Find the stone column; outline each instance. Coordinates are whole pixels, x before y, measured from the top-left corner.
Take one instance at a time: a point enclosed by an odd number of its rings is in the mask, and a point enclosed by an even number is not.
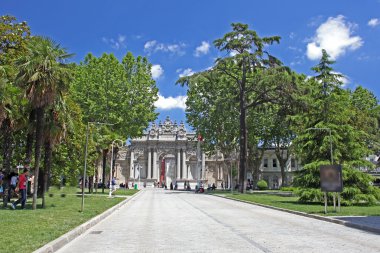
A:
[[[151,179],[152,178],[151,171],[151,150],[152,149],[148,148],[148,164],[147,169],[148,167],[147,179]]]
[[[130,178],[133,178],[134,176],[133,170],[134,168],[134,163],[133,165],[134,159],[134,152],[132,149],[130,159]]]
[[[182,178],[185,179],[187,178],[186,171],[187,167],[186,169],[186,151],[184,150],[182,150]]]
[[[157,179],[157,180],[159,179],[158,176],[159,175],[157,169],[158,171],[157,166],[157,152],[154,148],[153,155],[153,179]]]
[[[177,166],[176,164],[177,168],[177,173],[176,178],[178,179],[182,178],[180,176],[181,162],[180,164],[181,158],[181,152],[180,154],[181,150],[179,148],[177,151],[177,164],[176,162]]]

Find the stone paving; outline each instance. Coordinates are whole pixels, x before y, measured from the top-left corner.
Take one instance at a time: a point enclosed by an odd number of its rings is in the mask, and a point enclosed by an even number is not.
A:
[[[59,252],[161,252],[284,252],[380,252],[379,235],[374,234],[336,224],[300,216],[266,208],[208,195],[171,191],[159,189],[147,189],[142,192],[123,207],[76,239],[62,248]]]

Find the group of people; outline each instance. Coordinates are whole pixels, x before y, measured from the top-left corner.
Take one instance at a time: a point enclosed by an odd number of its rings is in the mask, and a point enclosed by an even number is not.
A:
[[[21,174],[19,175],[15,172],[11,172],[7,174],[0,170],[0,196],[2,196],[3,202],[3,206],[6,208],[14,195],[19,198],[11,204],[11,208],[16,209],[17,204],[21,204],[21,209],[25,209],[26,202],[27,198],[28,180],[30,168],[27,164],[23,169]]]

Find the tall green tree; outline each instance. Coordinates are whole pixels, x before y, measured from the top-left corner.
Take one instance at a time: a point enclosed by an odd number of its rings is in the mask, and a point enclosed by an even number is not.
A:
[[[22,128],[23,122],[23,113],[25,113],[25,102],[22,97],[23,90],[15,85],[15,80],[17,69],[14,63],[15,59],[24,53],[26,49],[26,44],[30,35],[30,30],[26,22],[16,22],[16,18],[12,16],[7,15],[0,17],[0,130],[1,128],[0,135],[2,138],[2,155],[3,167],[8,174],[11,168],[11,162],[13,154],[13,148],[20,145],[19,141],[18,145],[14,145],[14,134],[16,130]]]
[[[276,98],[283,96],[286,92],[287,83],[274,82],[282,72],[288,70],[281,66],[281,62],[264,50],[264,46],[279,42],[280,36],[266,37],[259,37],[255,31],[249,29],[247,24],[232,23],[232,31],[226,34],[221,38],[214,41],[214,45],[222,52],[226,52],[228,56],[216,60],[216,65],[208,72],[213,72],[225,79],[228,87],[225,92],[230,96],[223,102],[232,105],[233,111],[228,111],[237,118],[239,133],[238,137],[239,149],[239,189],[242,193],[245,188],[246,178],[248,147],[248,134],[247,117],[250,111],[266,103],[275,103]],[[212,92],[218,91],[213,86],[210,86]],[[228,114],[218,115],[221,118]],[[199,96],[205,96],[202,92]],[[179,80],[179,82],[186,83],[186,82]],[[197,85],[195,80],[193,85]]]
[[[84,115],[84,122],[100,122],[112,124],[114,126],[100,128],[99,134],[103,137],[98,139],[98,145],[102,149],[103,159],[103,171],[106,172],[106,159],[108,154],[109,146],[114,139],[125,139],[132,137],[140,136],[149,123],[156,118],[154,103],[158,98],[158,90],[151,75],[151,65],[146,58],[140,56],[134,57],[131,53],[127,53],[120,62],[113,54],[104,54],[98,58],[90,54],[86,56],[85,60],[77,67],[75,77],[72,88],[72,92],[75,101],[79,104]],[[105,179],[105,174],[103,177],[103,184]]]
[[[304,108],[297,116],[293,118],[297,129],[297,137],[295,141],[297,152],[303,163],[304,167],[295,179],[295,185],[300,187],[300,201],[307,201],[321,200],[322,194],[319,189],[320,185],[319,174],[319,165],[324,164],[329,164],[331,159],[336,163],[343,165],[343,180],[344,190],[342,195],[346,204],[364,201],[370,203],[374,203],[380,196],[379,191],[371,186],[371,177],[357,170],[361,166],[370,166],[370,164],[363,159],[369,153],[368,144],[368,135],[359,122],[355,119],[363,117],[363,111],[356,110],[350,92],[342,88],[340,79],[341,75],[335,73],[331,65],[335,62],[330,60],[328,54],[323,50],[321,59],[318,65],[313,68],[317,76],[305,81],[303,98]],[[331,155],[331,145],[333,150]]]
[[[34,161],[34,185],[33,202],[32,207],[36,210],[37,200],[38,181],[41,158],[41,148],[43,144],[43,133],[45,121],[45,111],[47,107],[53,104],[57,96],[61,91],[66,89],[70,75],[70,71],[66,63],[67,59],[72,56],[51,39],[36,36],[31,38],[27,45],[27,52],[19,57],[16,62],[19,72],[17,76],[17,81],[20,87],[25,88],[25,95],[29,101],[31,110],[35,110],[36,116],[35,154]]]

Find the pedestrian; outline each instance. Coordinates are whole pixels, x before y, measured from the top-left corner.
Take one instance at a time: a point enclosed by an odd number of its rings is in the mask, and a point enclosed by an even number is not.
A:
[[[110,188],[111,194],[116,191],[116,179],[114,176],[111,181],[111,187]]]
[[[170,190],[173,190],[173,183],[171,181],[170,186]]]
[[[8,202],[10,201],[12,197],[12,193],[14,193],[17,186],[18,178],[18,174],[14,172],[13,171],[10,175],[11,179],[10,180],[10,185],[8,195]]]
[[[16,207],[20,202],[21,204],[21,208],[24,209],[25,209],[26,197],[27,178],[29,174],[29,172],[28,168],[24,168],[23,172],[19,177],[18,183],[16,188],[15,190],[16,192],[20,191],[21,195],[21,197],[15,202],[11,205],[12,209],[16,209]]]
[[[3,181],[4,175],[2,170],[0,168],[0,195],[2,195],[4,191],[3,186]]]
[[[4,176],[2,169],[0,169],[0,185],[2,185]]]

